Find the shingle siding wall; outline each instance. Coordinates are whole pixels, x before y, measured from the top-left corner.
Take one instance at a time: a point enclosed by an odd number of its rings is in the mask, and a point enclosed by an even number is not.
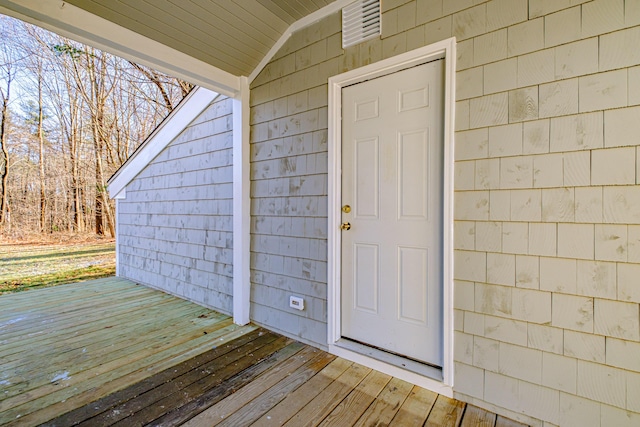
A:
[[[340,25],[339,15],[334,15],[295,34],[283,47],[276,57],[253,82],[251,94],[251,214],[251,317],[254,321],[321,347],[327,346],[327,168],[327,77],[338,73],[341,52]],[[289,295],[302,296],[305,300],[305,311],[300,311],[289,308]]]
[[[635,289],[640,289],[638,259],[634,254],[634,231],[640,221],[638,201],[637,124],[640,117],[639,100],[633,97],[633,77],[640,59],[631,44],[640,42],[640,12],[635,1],[609,0],[558,2],[514,0],[493,1],[453,13],[452,22],[461,22],[463,12],[485,21],[486,32],[470,33],[454,24],[452,34],[458,36],[455,232],[456,386],[458,396],[559,425],[632,425],[640,423],[637,386],[640,370],[629,361],[638,357],[629,350],[640,343],[640,312]],[[492,28],[490,20],[501,22]]]
[[[383,1],[383,38],[341,50],[339,12],[295,34],[252,84],[252,317],[262,323],[321,345],[326,345],[326,163],[327,79],[333,75],[453,36],[457,37],[455,188],[455,396],[537,425],[623,426],[640,425],[640,281],[640,155],[640,48],[640,2],[636,0],[414,0]],[[287,295],[300,294],[308,299],[311,309],[301,313],[287,308]]]
[[[119,274],[134,281],[154,287],[229,314],[232,309],[232,109],[230,98],[218,98],[151,162],[126,188],[126,199],[119,201],[118,211],[119,255]]]

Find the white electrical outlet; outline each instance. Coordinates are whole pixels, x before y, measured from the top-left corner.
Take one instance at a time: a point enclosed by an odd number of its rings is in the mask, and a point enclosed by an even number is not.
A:
[[[304,308],[304,299],[300,297],[290,296],[289,300],[289,304],[291,308],[294,308],[299,310],[303,310]]]

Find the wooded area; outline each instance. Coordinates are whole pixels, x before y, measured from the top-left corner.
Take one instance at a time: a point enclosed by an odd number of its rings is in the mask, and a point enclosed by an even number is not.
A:
[[[131,153],[192,88],[191,84],[13,19],[0,15],[0,36],[3,41],[0,52],[0,237],[16,239],[37,233],[48,234],[60,232],[87,233],[109,236],[115,236],[114,206],[106,191],[106,181],[124,163]]]

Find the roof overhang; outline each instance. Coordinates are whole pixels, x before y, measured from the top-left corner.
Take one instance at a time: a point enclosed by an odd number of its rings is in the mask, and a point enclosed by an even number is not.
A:
[[[57,33],[61,35],[144,65],[154,68],[165,73],[229,96],[235,97],[241,86],[238,77],[142,35],[65,2],[57,0],[0,0],[0,13],[6,14]]]
[[[0,12],[132,61],[142,64],[227,96],[238,98],[241,87],[240,77],[247,76],[250,83],[284,44],[291,34],[337,11],[355,0],[237,0],[233,2],[226,0],[211,0],[207,3],[186,0],[178,5],[170,1],[141,2],[137,0],[68,0],[0,0]],[[209,26],[194,10],[199,10],[217,22],[217,26]],[[235,28],[230,22],[228,30],[223,24],[231,17],[236,17]],[[125,9],[138,12],[136,17],[126,16]],[[242,23],[260,23],[260,28],[250,28]],[[221,50],[217,40],[226,40],[225,50]],[[242,61],[232,64],[234,55],[242,57]],[[185,15],[197,20],[197,22],[187,22]],[[210,37],[211,31],[219,34]],[[196,43],[200,49],[192,48]]]

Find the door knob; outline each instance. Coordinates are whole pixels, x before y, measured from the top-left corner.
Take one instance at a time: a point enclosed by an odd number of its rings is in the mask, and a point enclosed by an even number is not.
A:
[[[342,212],[346,213],[350,213],[351,211],[351,207],[348,205],[344,205],[342,208]]]
[[[345,231],[350,230],[351,226],[352,225],[348,222],[345,222],[340,225],[341,230]]]

